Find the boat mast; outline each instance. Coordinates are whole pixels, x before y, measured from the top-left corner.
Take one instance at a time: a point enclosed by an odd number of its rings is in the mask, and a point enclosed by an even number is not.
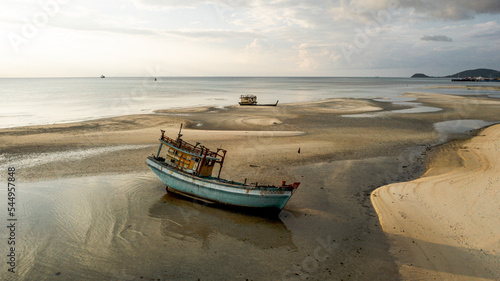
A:
[[[221,171],[223,167],[223,164],[225,157],[227,151],[222,149],[218,149],[217,153],[220,151],[218,150],[222,150],[223,154],[221,155],[221,159],[219,163],[220,165],[220,166],[217,179],[221,179],[220,178]]]
[[[160,145],[157,153],[156,158],[159,158],[160,157],[160,153],[163,145],[163,143],[164,142],[160,142]],[[164,136],[165,132],[164,130],[161,130],[162,135],[161,138],[162,141],[164,140]]]
[[[176,142],[180,143],[181,141],[182,134],[181,133],[183,127],[183,123],[182,122],[180,128]]]

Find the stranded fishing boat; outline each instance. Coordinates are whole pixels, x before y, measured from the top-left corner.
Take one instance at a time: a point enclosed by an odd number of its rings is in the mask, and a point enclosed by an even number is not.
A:
[[[227,151],[219,148],[216,152],[212,151],[198,143],[194,145],[188,143],[181,139],[182,124],[176,140],[165,136],[165,131],[161,130],[160,146],[157,155],[148,157],[146,163],[158,177],[167,187],[167,191],[172,191],[185,196],[199,198],[203,201],[208,201],[212,203],[219,203],[243,207],[266,208],[281,211],[300,184],[296,182],[290,185],[283,181],[281,186],[258,185],[258,183],[246,184],[247,179],[242,183],[221,179],[220,176]],[[216,177],[211,175],[216,164],[220,166]]]
[[[254,95],[241,95],[239,105],[244,106],[277,106],[279,100],[274,104],[258,104],[257,101],[257,97]]]

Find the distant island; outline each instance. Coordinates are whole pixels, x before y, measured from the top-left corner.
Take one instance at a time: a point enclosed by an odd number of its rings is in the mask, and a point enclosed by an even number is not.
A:
[[[433,78],[422,73],[417,73],[413,75],[412,74],[411,78]]]
[[[421,73],[417,73],[411,76],[411,78],[455,78],[454,81],[484,81],[482,80],[490,81],[492,80],[499,81],[500,77],[500,71],[495,70],[491,69],[486,69],[482,68],[480,69],[468,70],[457,73],[452,75],[444,76],[429,76],[425,74]]]

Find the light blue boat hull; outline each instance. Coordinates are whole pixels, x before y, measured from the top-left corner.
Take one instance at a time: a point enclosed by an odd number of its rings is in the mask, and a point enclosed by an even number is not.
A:
[[[214,179],[206,179],[197,177],[184,173],[179,172],[148,157],[146,163],[162,182],[170,188],[183,193],[215,202],[225,204],[244,207],[263,208],[269,208],[281,210],[286,204],[295,190],[285,190],[274,187],[264,188],[252,188],[241,185],[221,182]]]

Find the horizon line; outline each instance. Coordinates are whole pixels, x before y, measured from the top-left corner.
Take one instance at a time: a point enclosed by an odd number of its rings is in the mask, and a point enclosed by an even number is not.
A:
[[[103,78],[100,76],[46,76],[16,77],[0,77],[0,79],[63,79],[86,78],[104,79],[111,78],[411,78],[411,76],[242,76],[215,76],[211,75],[203,76],[204,75],[196,76],[184,76],[180,75],[178,76],[106,76]],[[428,77],[431,78],[441,78],[439,77]]]

